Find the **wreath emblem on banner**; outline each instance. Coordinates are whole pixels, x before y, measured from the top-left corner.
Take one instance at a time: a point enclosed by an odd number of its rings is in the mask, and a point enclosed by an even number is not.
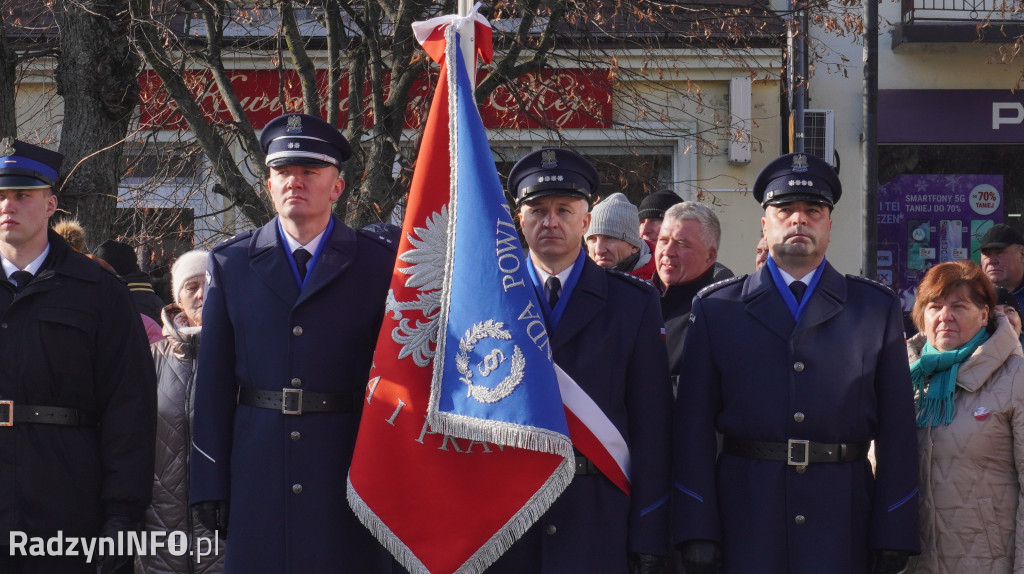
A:
[[[510,372],[502,381],[493,387],[484,386],[473,382],[474,373],[470,365],[470,355],[481,340],[488,338],[503,340],[511,340],[511,334],[502,328],[504,324],[490,319],[484,322],[475,323],[460,340],[458,353],[455,358],[457,370],[461,375],[460,380],[467,385],[467,397],[471,397],[481,403],[495,403],[509,396],[522,381],[525,369],[525,358],[517,345],[513,345],[513,355],[511,359]],[[487,377],[503,363],[508,360],[500,348],[495,348],[476,366],[482,377]]]

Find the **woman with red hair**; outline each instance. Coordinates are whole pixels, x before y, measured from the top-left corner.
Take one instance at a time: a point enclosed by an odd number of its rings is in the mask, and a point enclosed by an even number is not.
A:
[[[1005,316],[995,310],[997,300],[994,287],[978,265],[970,261],[955,261],[934,266],[921,281],[912,315],[920,332],[908,341],[919,431],[921,555],[911,561],[907,573],[953,573],[966,572],[1009,573],[1024,570],[1024,536],[1016,530],[1024,518],[1024,508],[1019,503],[1024,472],[1024,358],[1015,333]]]

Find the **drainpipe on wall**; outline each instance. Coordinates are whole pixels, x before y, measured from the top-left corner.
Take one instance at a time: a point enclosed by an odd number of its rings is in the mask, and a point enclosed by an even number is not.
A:
[[[790,72],[792,123],[792,153],[799,153],[805,151],[804,136],[804,111],[806,106],[807,74],[806,54],[807,50],[807,22],[806,5],[804,0],[790,0],[790,8],[793,12],[789,22],[788,31],[788,42],[792,55]]]
[[[878,152],[877,128],[878,98],[878,9],[877,0],[862,0],[863,9],[864,37],[863,130],[861,145],[863,197],[863,234],[864,238],[862,258],[861,274],[871,279],[877,279]]]

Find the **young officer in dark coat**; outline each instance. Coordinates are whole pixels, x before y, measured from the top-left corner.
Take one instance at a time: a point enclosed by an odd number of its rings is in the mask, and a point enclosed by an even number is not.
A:
[[[626,441],[630,457],[631,496],[625,494],[581,455],[577,455],[577,475],[561,496],[527,532],[487,573],[589,573],[626,574],[629,562],[642,573],[660,573],[668,550],[668,514],[671,396],[666,349],[660,334],[662,326],[658,293],[651,285],[632,276],[598,267],[580,246],[589,223],[591,194],[598,188],[598,173],[585,158],[566,149],[536,151],[522,158],[510,172],[509,187],[517,193],[520,222],[529,247],[529,270],[544,311],[554,361],[593,399]]]
[[[915,415],[898,300],[888,288],[858,277],[840,275],[824,260],[832,223],[831,210],[842,194],[839,179],[827,163],[808,154],[789,154],[772,161],[757,178],[752,193],[765,209],[762,225],[772,255],[760,272],[707,287],[695,299],[683,357],[683,368],[675,414],[673,520],[675,541],[679,541],[689,572],[718,572],[718,550],[725,573],[814,574],[894,574],[904,568],[909,554],[918,552],[917,468]],[[874,477],[866,457],[870,440],[876,443],[877,473]],[[723,436],[723,452],[716,462],[716,431]]]
[[[127,288],[114,276],[72,248],[47,225],[58,204],[52,189],[63,157],[57,153],[8,138],[0,142],[0,260],[4,271],[0,280],[0,545],[0,573],[109,573],[131,556],[108,557],[88,563],[79,544],[76,557],[22,556],[12,532],[48,539],[62,533],[63,538],[113,536],[119,531],[137,529],[151,497],[155,425],[155,373],[143,327]],[[66,551],[68,545],[53,543],[51,551]]]
[[[355,517],[346,500],[346,481],[375,343],[380,328],[395,257],[394,248],[378,236],[352,230],[330,212],[345,186],[338,169],[352,152],[339,131],[318,118],[302,114],[287,114],[268,123],[260,139],[270,169],[269,190],[279,216],[262,228],[242,234],[216,247],[211,254],[209,283],[203,310],[203,337],[197,378],[190,496],[207,525],[228,533],[226,572],[292,574],[321,572],[369,574],[390,571],[390,557]]]

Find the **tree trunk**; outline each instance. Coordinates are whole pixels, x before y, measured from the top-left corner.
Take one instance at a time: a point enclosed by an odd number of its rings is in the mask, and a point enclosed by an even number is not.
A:
[[[17,63],[17,54],[9,46],[5,31],[7,2],[0,2],[0,137],[17,137],[17,129],[15,99],[16,92],[15,87],[17,79],[16,69]]]
[[[62,45],[56,74],[57,92],[64,99],[64,116],[59,151],[66,157],[62,170],[62,183],[58,195],[61,207],[83,224],[91,248],[110,237],[116,211],[123,142],[127,133],[132,113],[138,103],[138,76],[140,61],[128,42],[128,0],[58,0],[55,9],[62,35]]]

